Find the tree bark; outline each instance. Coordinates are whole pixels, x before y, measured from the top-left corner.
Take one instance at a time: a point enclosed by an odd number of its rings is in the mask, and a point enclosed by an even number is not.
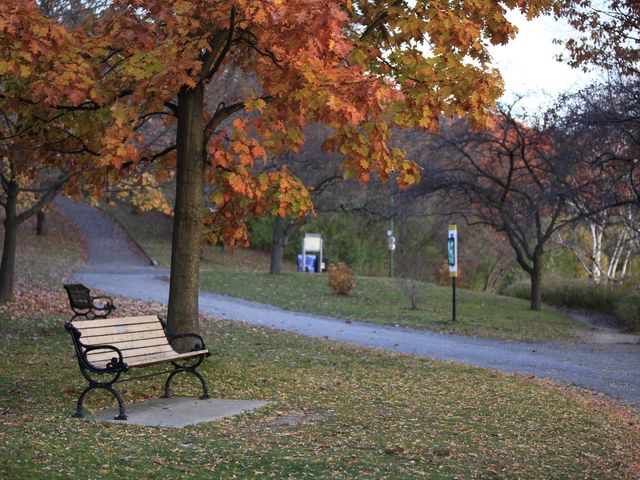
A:
[[[168,310],[168,329],[171,334],[188,333],[199,333],[198,306],[200,251],[200,243],[203,215],[204,149],[203,135],[204,123],[203,117],[204,95],[204,87],[201,85],[193,89],[182,88],[178,96],[177,159],[176,193],[173,229],[170,286]]]
[[[43,209],[37,211],[36,235],[41,236],[45,235],[46,233],[45,226],[46,228],[46,215]]]
[[[533,264],[530,271],[531,287],[531,291],[530,308],[535,311],[541,310],[542,306],[542,264],[543,257],[542,252],[536,249],[533,256]]]
[[[621,258],[624,252],[626,241],[626,230],[623,229],[618,237],[615,248],[611,256],[607,272],[608,279],[615,280],[617,275],[618,265]]]
[[[591,263],[591,276],[594,283],[598,284],[601,280],[603,271],[602,264],[602,248],[604,229],[600,224],[591,222],[590,225],[592,240]]]
[[[281,274],[284,251],[287,241],[287,237],[285,234],[285,219],[277,214],[274,218],[274,222],[271,253],[270,274]]]
[[[4,241],[3,245],[2,258],[0,262],[0,305],[13,300],[13,281],[14,277],[16,252],[18,223],[17,216],[17,198],[19,189],[16,183],[8,181],[4,183],[4,187],[6,195],[4,228]]]
[[[629,247],[626,253],[625,257],[620,274],[619,278],[621,279],[619,280],[624,280],[626,276],[627,270],[629,266],[631,258],[632,251],[632,247]]]

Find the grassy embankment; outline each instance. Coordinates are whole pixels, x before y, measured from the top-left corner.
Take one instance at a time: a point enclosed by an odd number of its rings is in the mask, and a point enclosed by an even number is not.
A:
[[[202,366],[213,396],[228,398],[255,398],[275,401],[271,406],[229,419],[176,430],[75,420],[69,417],[83,384],[68,336],[64,330],[66,300],[60,288],[52,294],[29,282],[22,283],[17,302],[0,308],[0,406],[0,475],[4,478],[341,478],[637,478],[640,472],[636,454],[640,446],[640,433],[636,417],[605,398],[538,383],[523,378],[480,369],[356,348],[223,321],[203,320],[203,333],[214,356]],[[21,236],[20,248],[29,250],[29,257],[23,257],[19,269],[31,269],[31,263],[46,266],[60,246],[49,242],[44,250],[40,238]],[[121,384],[121,392],[128,403],[160,395],[162,380],[157,377],[151,380]],[[96,391],[88,396],[86,406],[95,409],[113,405],[112,397]],[[185,383],[176,383],[176,394],[195,395],[199,389],[185,377]],[[58,282],[69,264],[58,262],[48,276]],[[122,315],[140,309],[149,311],[149,305],[128,304]],[[61,240],[76,249],[71,229]],[[125,299],[116,298],[117,305],[126,305]]]
[[[632,279],[622,284],[607,283],[595,284],[587,279],[577,279],[569,280],[561,278],[547,278],[542,286],[542,300],[548,304],[588,311],[605,315],[613,319],[616,323],[630,332],[640,334],[640,292],[637,281]],[[509,287],[507,294],[525,300],[529,298],[530,290],[528,282],[520,282]]]
[[[586,328],[559,311],[546,306],[541,312],[532,312],[527,301],[510,297],[490,295],[458,288],[456,322],[451,324],[451,289],[424,283],[419,284],[422,301],[418,310],[411,310],[403,279],[356,277],[357,288],[347,297],[338,297],[329,289],[325,275],[300,274],[294,272],[294,266],[289,262],[286,274],[275,276],[268,274],[269,257],[267,253],[240,249],[232,252],[210,247],[204,250],[201,279],[203,289],[231,296],[267,303],[291,310],[389,325],[501,339],[532,341],[548,339],[570,339],[577,330]],[[156,214],[132,215],[127,208],[119,207],[112,212],[139,242],[161,265],[168,266],[170,261],[170,221]]]

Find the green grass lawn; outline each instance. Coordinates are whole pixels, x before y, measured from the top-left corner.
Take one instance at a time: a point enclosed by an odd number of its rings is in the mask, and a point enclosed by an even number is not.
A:
[[[423,283],[420,287],[424,293],[424,301],[419,310],[411,310],[408,296],[403,292],[401,279],[394,279],[370,277],[356,277],[357,288],[348,296],[337,296],[327,285],[327,275],[292,273],[276,276],[265,273],[254,273],[219,271],[204,271],[201,275],[202,286],[205,290],[275,305],[286,309],[336,317],[348,320],[358,320],[382,324],[494,338],[531,341],[554,338],[558,339],[571,338],[576,329],[582,328],[567,316],[549,307],[540,312],[534,312],[529,309],[528,302],[510,297],[489,295],[462,289],[457,289],[457,308],[456,321],[451,324],[451,289]]]
[[[100,423],[69,418],[84,382],[78,370],[71,343],[61,319],[29,314],[10,317],[0,310],[0,334],[2,338],[0,361],[0,473],[3,478],[297,478],[391,478],[632,478],[638,474],[636,456],[640,443],[640,431],[621,412],[588,403],[582,398],[517,377],[480,369],[366,350],[227,322],[205,321],[204,335],[215,354],[203,366],[213,397],[273,400],[269,407],[221,421],[177,429],[169,429]],[[126,403],[159,396],[164,379],[156,377],[145,381],[124,383],[120,387]],[[87,397],[86,406],[91,409],[113,407],[113,398],[96,390]],[[176,394],[197,395],[200,386],[186,375],[184,383],[176,382]]]
[[[510,297],[490,295],[458,288],[456,322],[451,324],[451,289],[424,283],[418,285],[423,299],[418,310],[411,310],[409,298],[403,287],[404,280],[372,277],[356,277],[357,287],[349,297],[341,297],[333,294],[326,284],[326,275],[301,274],[293,272],[293,264],[288,261],[285,275],[268,275],[269,257],[267,253],[240,249],[231,251],[210,247],[205,250],[201,271],[201,287],[208,291],[271,304],[287,309],[354,320],[467,335],[502,339],[532,341],[551,339],[569,339],[575,336],[575,332],[586,328],[559,311],[546,306],[541,312],[530,311],[528,302]],[[170,261],[170,221],[156,213],[132,215],[129,209],[121,205],[109,210],[161,265],[168,266]]]

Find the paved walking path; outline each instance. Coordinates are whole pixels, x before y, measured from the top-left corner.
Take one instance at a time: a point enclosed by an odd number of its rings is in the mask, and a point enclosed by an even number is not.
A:
[[[215,317],[237,320],[305,335],[329,339],[437,359],[453,361],[508,372],[560,380],[609,394],[628,403],[636,408],[640,408],[640,343],[593,344],[589,343],[541,342],[534,343],[508,342],[435,333],[356,322],[347,323],[343,320],[283,310],[272,306],[204,292],[200,292],[200,310]],[[94,257],[90,247],[88,264],[74,274],[75,278],[89,287],[113,294],[166,303],[168,298],[168,269],[144,266],[144,261],[134,262],[124,261],[123,244],[131,247],[132,243],[119,236],[126,234],[120,229],[107,227],[100,235],[101,244]],[[59,206],[77,223],[82,232],[93,231],[93,222],[104,222],[103,213],[82,205],[60,202]],[[107,266],[101,259],[106,255],[110,260]],[[91,248],[92,238],[87,235],[86,240]]]

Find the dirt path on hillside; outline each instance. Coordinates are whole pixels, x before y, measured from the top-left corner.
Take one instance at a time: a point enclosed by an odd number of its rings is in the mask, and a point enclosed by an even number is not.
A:
[[[87,264],[93,266],[103,266],[108,267],[117,265],[136,266],[148,266],[150,262],[123,227],[101,209],[88,206],[83,203],[74,202],[64,197],[57,196],[53,205],[75,222],[85,244],[87,256]]]
[[[583,339],[589,343],[549,342],[509,342],[444,334],[356,322],[347,323],[343,320],[283,310],[272,306],[204,292],[200,292],[200,311],[216,318],[240,321],[299,334],[441,360],[451,361],[529,376],[553,379],[608,394],[640,409],[640,345],[637,337],[629,337],[592,324],[594,330]],[[142,257],[131,250],[134,244],[125,235],[121,237],[113,221],[101,211],[79,204],[63,206],[64,210],[77,224],[87,243],[89,260],[87,265],[74,273],[74,278],[93,289],[113,294],[144,300],[154,300],[166,305],[168,298],[168,269],[149,267]]]
[[[587,343],[607,345],[624,344],[640,344],[640,336],[628,333],[614,323],[614,321],[609,317],[602,315],[572,310],[567,312],[573,319],[590,328],[586,331],[580,331],[576,333],[581,342]]]

